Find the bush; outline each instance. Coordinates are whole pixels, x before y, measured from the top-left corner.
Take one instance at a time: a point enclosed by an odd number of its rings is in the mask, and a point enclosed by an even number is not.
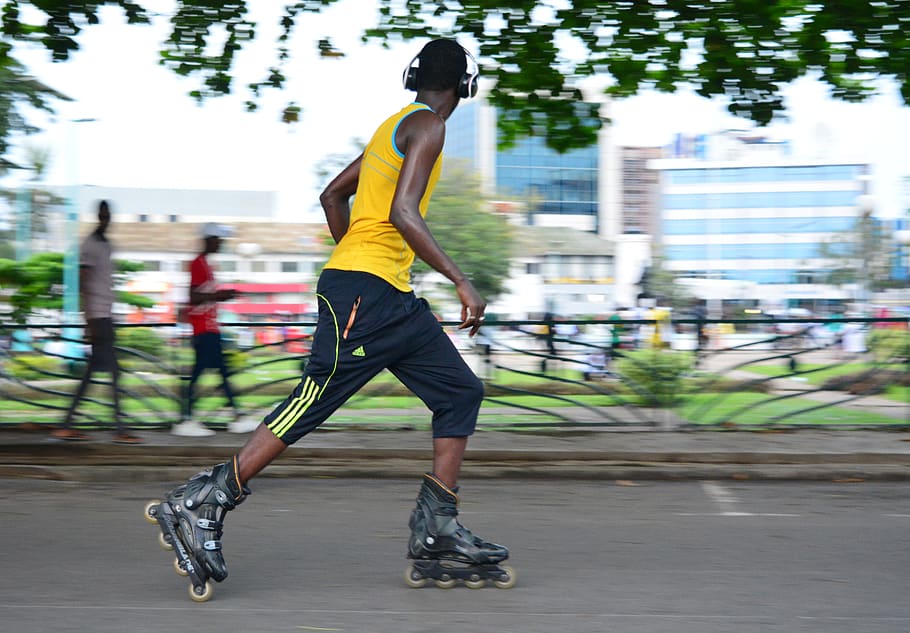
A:
[[[649,405],[659,407],[669,407],[677,404],[683,391],[682,386],[684,375],[692,370],[693,358],[691,353],[662,350],[650,350],[646,352],[625,355],[617,364],[618,372]]]
[[[60,368],[60,360],[56,357],[40,355],[18,355],[7,360],[4,367],[5,373],[16,379],[25,381],[46,378],[50,378],[44,372],[58,372]]]
[[[225,349],[224,353],[226,364],[231,373],[239,373],[248,365],[248,358],[245,353],[237,349]]]
[[[896,362],[910,360],[910,331],[902,329],[878,328],[872,330],[867,339],[867,344],[877,362]]]
[[[910,372],[902,370],[872,368],[864,371],[845,374],[827,379],[822,385],[822,389],[844,391],[857,395],[867,395],[886,392],[888,387],[893,386],[910,387]]]
[[[151,328],[138,327],[140,328],[120,328],[117,332],[117,346],[129,348],[160,358],[164,351],[165,343],[161,337]]]

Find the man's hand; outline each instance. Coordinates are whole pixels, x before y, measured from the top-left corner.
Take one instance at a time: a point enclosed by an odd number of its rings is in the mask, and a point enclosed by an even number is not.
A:
[[[483,323],[486,303],[473,286],[469,280],[464,279],[456,284],[456,290],[462,305],[461,318],[462,322],[457,329],[462,329],[471,328],[468,336],[473,336],[476,334]]]
[[[227,301],[233,299],[237,296],[237,290],[228,288],[230,289],[220,289],[215,292],[216,297],[215,301]]]

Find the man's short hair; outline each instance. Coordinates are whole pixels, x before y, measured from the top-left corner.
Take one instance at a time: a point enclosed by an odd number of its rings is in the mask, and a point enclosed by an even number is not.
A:
[[[467,69],[467,61],[465,51],[455,40],[447,39],[438,39],[427,43],[418,55],[419,63],[417,71],[417,89],[443,90],[458,86],[461,79]]]

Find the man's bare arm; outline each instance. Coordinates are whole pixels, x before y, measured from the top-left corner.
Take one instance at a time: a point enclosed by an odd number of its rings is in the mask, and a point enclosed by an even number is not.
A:
[[[391,207],[390,220],[419,258],[454,283],[462,305],[462,328],[471,327],[470,335],[474,335],[480,327],[486,304],[467,277],[434,238],[420,213],[419,204],[426,190],[433,167],[442,150],[445,137],[444,121],[434,113],[426,111],[412,114],[399,129],[399,146],[405,148],[405,155]]]
[[[237,296],[236,290],[231,288],[223,289],[219,289],[209,292],[203,292],[197,287],[190,287],[190,304],[195,306],[205,303],[225,301],[229,301]]]
[[[348,230],[350,219],[350,198],[356,191],[363,155],[361,154],[330,182],[320,196],[320,202],[323,208],[330,231],[334,240],[337,244]]]

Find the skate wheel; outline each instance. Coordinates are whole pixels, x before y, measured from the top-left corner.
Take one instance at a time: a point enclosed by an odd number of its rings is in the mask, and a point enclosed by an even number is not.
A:
[[[144,509],[144,516],[147,522],[155,524],[157,522],[156,516],[157,514],[157,508],[160,503],[158,500],[154,500],[147,503]]]
[[[504,589],[510,589],[516,584],[517,578],[515,571],[511,566],[501,566],[501,568],[504,573],[498,580],[494,580],[493,583],[497,588]]]
[[[189,587],[189,592],[191,599],[195,602],[206,602],[212,598],[214,591],[212,584],[207,580],[202,588],[197,588],[191,584]]]
[[[485,579],[481,578],[474,579],[469,579],[464,581],[465,586],[470,589],[480,589],[484,587],[486,583]]]
[[[405,572],[404,578],[407,585],[412,588],[421,588],[426,585],[427,581],[414,567],[413,565],[409,565]]]
[[[180,561],[177,557],[174,560],[174,568],[177,574],[181,576],[185,577],[189,575],[187,570],[182,566]]]
[[[171,551],[175,548],[172,543],[168,541],[164,534],[165,533],[159,533],[158,538],[159,545],[166,551]]]
[[[444,578],[436,579],[435,578],[434,582],[437,587],[443,589],[450,589],[454,587],[457,582],[455,578],[449,577]]]

